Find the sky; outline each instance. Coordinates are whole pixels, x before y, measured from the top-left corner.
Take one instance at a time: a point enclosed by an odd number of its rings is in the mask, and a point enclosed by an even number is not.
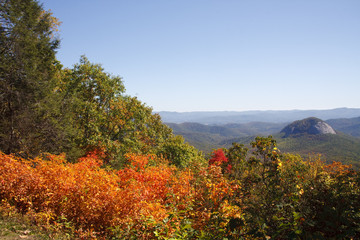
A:
[[[150,0],[39,0],[45,9],[50,9],[61,22],[60,31],[61,46],[58,50],[57,57],[65,67],[71,67],[79,61],[81,55],[86,55],[91,62],[101,64],[107,72],[122,78],[128,95],[135,96],[155,111],[176,111],[180,112],[199,111],[287,110],[294,109],[329,109],[343,107],[360,108],[360,0],[354,0]]]

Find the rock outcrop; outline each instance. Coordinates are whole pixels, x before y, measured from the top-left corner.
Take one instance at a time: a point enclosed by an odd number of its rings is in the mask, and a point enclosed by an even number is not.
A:
[[[336,134],[335,130],[328,124],[322,120],[314,117],[310,117],[302,120],[296,121],[288,125],[282,130],[281,129],[281,133],[284,133],[284,137],[294,136],[298,135],[307,134],[311,135],[328,134]]]

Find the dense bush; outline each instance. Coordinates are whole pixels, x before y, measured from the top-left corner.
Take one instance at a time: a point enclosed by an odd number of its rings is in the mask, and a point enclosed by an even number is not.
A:
[[[249,150],[240,145],[236,145],[224,151],[216,150],[209,166],[179,169],[164,159],[153,155],[126,154],[128,166],[117,171],[105,166],[100,159],[102,152],[95,152],[79,159],[77,163],[67,163],[63,155],[47,155],[46,157],[27,160],[4,154],[0,154],[0,198],[3,206],[12,206],[19,212],[34,219],[37,224],[48,229],[56,226],[63,231],[69,231],[74,236],[84,238],[98,237],[128,239],[171,239],[224,239],[308,239],[343,239],[358,238],[360,233],[360,175],[348,166],[337,163],[326,165],[319,160],[305,161],[298,156],[282,154],[276,147],[276,142],[270,138],[258,138],[252,144],[253,148]],[[225,168],[220,164],[215,164],[217,159],[227,163]],[[228,164],[233,164],[230,170]]]

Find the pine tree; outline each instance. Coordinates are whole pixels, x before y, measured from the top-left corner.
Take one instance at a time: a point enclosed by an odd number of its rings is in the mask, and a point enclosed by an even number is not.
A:
[[[44,10],[36,0],[0,0],[0,124],[0,149],[6,153],[22,152],[25,156],[36,155],[43,151],[50,151],[54,148],[60,137],[60,131],[56,125],[56,121],[53,116],[58,105],[56,98],[56,75],[62,67],[57,63],[55,55],[60,42],[55,35],[58,24],[56,18],[52,17],[51,13]]]

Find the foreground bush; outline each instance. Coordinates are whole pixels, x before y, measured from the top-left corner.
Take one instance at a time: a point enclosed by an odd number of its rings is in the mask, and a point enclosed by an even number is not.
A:
[[[234,201],[241,199],[240,205],[244,210],[244,221],[236,223],[236,228],[243,228],[244,223],[248,228],[243,236],[247,236],[251,239],[264,239],[268,238],[277,239],[358,239],[360,235],[360,175],[349,166],[336,162],[329,165],[323,164],[318,155],[309,161],[305,161],[299,156],[288,154],[283,154],[277,149],[275,140],[270,137],[266,138],[258,137],[254,141],[250,150],[239,144],[235,144],[227,152],[228,161],[233,167],[228,177],[237,180],[241,186]]]
[[[118,171],[100,167],[102,164],[96,154],[90,154],[74,164],[65,162],[64,156],[49,155],[45,158],[27,160],[0,153],[0,197],[3,205],[13,206],[21,213],[32,217],[35,222],[45,228],[51,228],[55,225],[62,227],[64,231],[69,231],[79,237],[98,237],[139,238],[148,239],[157,237],[162,238],[173,236],[181,237],[199,235],[213,219],[212,213],[230,205],[226,202],[222,202],[224,198],[231,195],[230,185],[221,174],[221,169],[215,167],[209,173],[206,168],[200,171],[202,180],[193,178],[192,173],[188,170],[179,171],[176,167],[168,165],[166,161],[153,156],[127,155],[129,166]],[[230,216],[229,209],[221,210]]]
[[[153,219],[155,223],[164,219],[167,214],[166,204],[174,198],[180,204],[187,196],[190,176],[182,173],[174,174],[175,169],[164,164],[154,167],[145,168],[146,163],[150,157],[146,156],[129,156],[130,166],[118,172],[101,168],[101,163],[94,154],[81,159],[75,164],[66,163],[63,156],[49,155],[46,160],[40,158],[29,161],[0,153],[0,199],[15,207],[22,213],[32,215],[34,219],[45,227],[66,222],[73,227],[79,236],[95,234],[105,236],[112,234],[112,230],[121,228],[133,230],[137,228],[139,223],[145,218]]]
[[[77,163],[67,163],[63,155],[51,155],[31,160],[27,160],[0,153],[0,197],[2,209],[13,208],[44,229],[61,231],[74,238],[135,239],[318,239],[356,239],[360,237],[360,174],[348,166],[337,163],[326,165],[319,160],[305,161],[298,156],[283,154],[277,149],[275,141],[270,138],[257,138],[249,150],[236,143],[231,149],[217,150],[211,157],[207,166],[193,164],[190,169],[185,168],[179,169],[164,159],[151,155],[126,154],[127,167],[117,171],[102,165],[100,153],[92,153],[79,159]]]

